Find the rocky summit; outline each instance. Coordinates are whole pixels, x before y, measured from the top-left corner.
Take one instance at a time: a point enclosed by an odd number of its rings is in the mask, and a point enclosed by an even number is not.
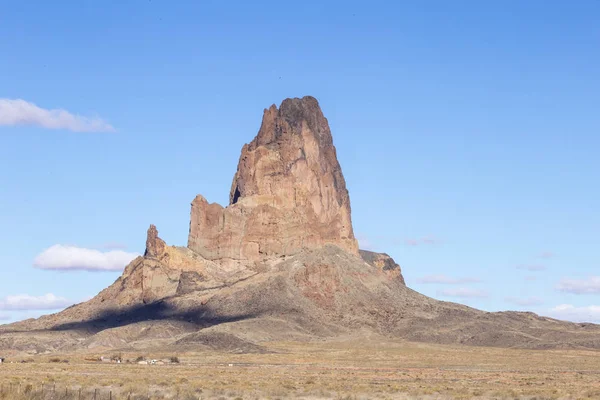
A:
[[[575,324],[521,312],[484,312],[463,305],[435,300],[406,287],[400,266],[389,255],[359,249],[353,232],[349,194],[328,124],[315,97],[285,99],[278,108],[274,105],[264,111],[261,125],[255,139],[243,146],[226,208],[199,195],[192,201],[188,247],[170,246],[161,239],[154,224],[148,228],[145,253],[131,262],[115,282],[90,300],[70,307],[59,313],[0,327],[0,350],[32,353],[110,349],[207,349],[227,351],[263,352],[262,342],[286,340],[309,341],[318,338],[358,337],[373,335],[423,342],[529,348],[600,348],[600,327],[592,324]]]
[[[261,127],[253,141],[243,146],[237,170],[232,182],[229,205],[224,208],[214,203],[210,204],[199,194],[192,203],[191,218],[188,247],[208,260],[259,261],[296,254],[304,250],[318,248],[328,244],[335,245],[353,254],[358,254],[358,245],[353,232],[349,194],[337,156],[329,126],[315,98],[285,99],[279,108],[274,105],[264,111]]]

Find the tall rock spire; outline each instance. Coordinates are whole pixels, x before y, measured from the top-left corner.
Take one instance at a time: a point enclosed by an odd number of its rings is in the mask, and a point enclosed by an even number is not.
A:
[[[230,193],[230,205],[226,208],[208,202],[200,195],[192,203],[190,231],[188,247],[208,259],[258,260],[293,254],[307,248],[315,248],[332,243],[356,255],[359,247],[353,233],[349,195],[336,153],[328,123],[322,112],[316,99],[312,97],[285,99],[279,108],[274,105],[264,111],[261,128],[253,141],[243,146],[237,170],[234,176]]]

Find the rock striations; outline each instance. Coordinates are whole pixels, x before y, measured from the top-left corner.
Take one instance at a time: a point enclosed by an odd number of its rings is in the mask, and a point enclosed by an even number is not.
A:
[[[259,132],[251,143],[244,145],[231,188],[229,205],[224,208],[217,204],[210,204],[199,194],[192,203],[191,218],[188,247],[206,259],[213,260],[259,261],[296,254],[304,250],[318,248],[328,244],[336,245],[352,254],[358,254],[358,245],[353,233],[349,195],[336,153],[328,123],[322,112],[316,99],[312,97],[284,100],[279,109],[274,105],[265,111]]]
[[[0,327],[0,350],[19,350],[31,353],[107,348],[132,349],[172,346],[177,350],[210,348],[230,351],[232,347],[246,351],[263,351],[258,342],[273,340],[310,340],[314,338],[375,334],[417,341],[495,346],[539,348],[574,347],[600,348],[600,329],[596,325],[567,323],[527,313],[488,313],[461,305],[431,299],[406,287],[400,267],[389,255],[360,250],[353,232],[349,195],[327,122],[315,98],[285,99],[279,107],[272,106],[265,111],[257,137],[243,147],[231,188],[229,204],[225,208],[198,195],[192,202],[188,247],[169,246],[160,238],[154,224],[148,229],[145,254],[131,262],[115,282],[89,301],[75,305],[59,313]]]

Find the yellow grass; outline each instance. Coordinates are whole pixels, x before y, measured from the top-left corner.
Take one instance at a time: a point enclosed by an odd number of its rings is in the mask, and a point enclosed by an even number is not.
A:
[[[160,359],[178,356],[181,364],[141,365],[133,363],[116,364],[85,361],[89,354],[62,354],[59,359],[69,359],[68,363],[49,362],[54,356],[37,356],[29,363],[7,363],[0,365],[0,383],[5,389],[0,399],[37,399],[44,384],[46,396],[62,399],[67,388],[71,399],[77,399],[79,387],[84,389],[84,399],[92,399],[93,389],[98,389],[97,400],[107,399],[111,391],[114,399],[140,399],[144,398],[159,399],[282,399],[293,398],[316,399],[529,399],[600,399],[600,351],[550,350],[540,351],[432,345],[401,342],[365,341],[307,343],[271,343],[265,345],[274,353],[266,354],[179,353],[168,352],[122,353],[123,359],[133,360],[139,356]],[[112,356],[115,352],[106,351],[93,356]],[[6,394],[8,386],[13,388],[10,394]],[[28,395],[21,396],[28,386]]]

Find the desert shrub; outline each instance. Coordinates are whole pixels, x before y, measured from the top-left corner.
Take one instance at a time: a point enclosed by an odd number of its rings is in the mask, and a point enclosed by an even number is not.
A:
[[[51,363],[60,363],[61,361],[61,359],[57,357],[53,357],[55,358],[50,358],[49,361]]]
[[[180,363],[180,361],[178,357],[177,356],[174,356],[170,357],[170,362],[173,363]]]

